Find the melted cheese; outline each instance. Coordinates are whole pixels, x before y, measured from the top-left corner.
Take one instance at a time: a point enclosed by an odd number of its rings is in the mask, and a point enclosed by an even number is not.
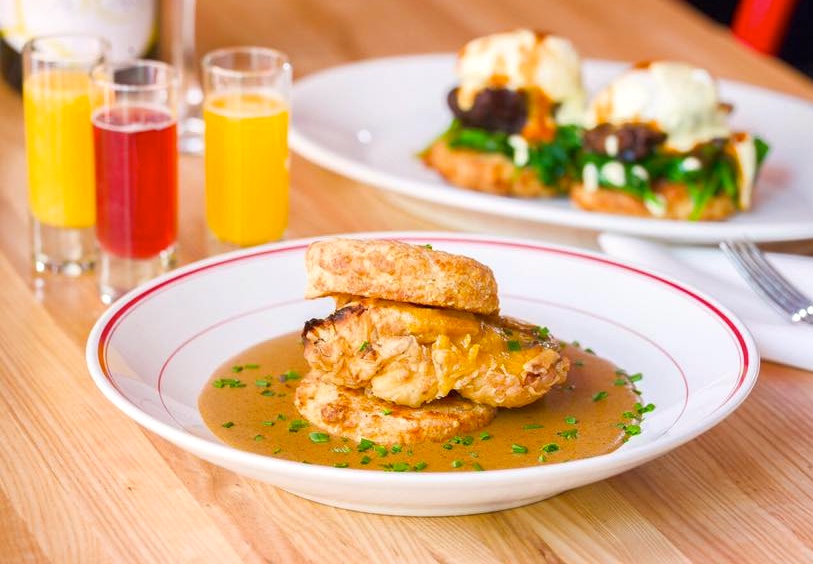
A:
[[[461,49],[457,65],[457,73],[459,78],[458,105],[465,110],[471,108],[478,92],[485,88],[500,88],[533,90],[537,89],[549,100],[558,105],[555,117],[557,123],[581,123],[586,96],[582,83],[580,57],[570,42],[557,36],[540,34],[524,29],[511,32],[489,35],[472,40]]]
[[[588,108],[585,121],[587,127],[594,127],[601,123],[612,123],[616,125],[631,123],[650,124],[667,135],[666,147],[680,152],[688,151],[698,144],[719,137],[726,138],[731,134],[726,122],[727,112],[720,103],[715,81],[706,70],[682,63],[672,62],[654,62],[647,65],[631,69],[614,80],[595,97]]]

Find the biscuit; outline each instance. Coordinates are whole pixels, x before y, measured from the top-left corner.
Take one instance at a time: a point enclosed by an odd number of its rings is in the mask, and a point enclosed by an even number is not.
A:
[[[421,156],[424,163],[438,172],[450,183],[461,187],[490,194],[528,198],[551,197],[560,195],[561,191],[541,183],[536,172],[528,168],[517,167],[511,160],[501,154],[480,152],[472,150],[452,148],[441,138],[428,148]]]
[[[496,408],[479,404],[451,395],[418,408],[399,406],[367,394],[363,390],[340,387],[322,380],[311,372],[298,384],[293,402],[301,414],[314,425],[336,436],[347,437],[358,442],[365,439],[384,444],[414,444],[429,441],[445,441],[457,435],[474,431],[487,425],[496,414]]]
[[[606,189],[600,188],[594,191],[587,191],[582,184],[574,186],[571,192],[571,201],[579,208],[590,211],[645,217],[655,217],[659,219],[688,220],[694,207],[685,185],[676,183],[663,183],[655,189],[656,193],[664,197],[666,204],[666,209],[663,216],[654,216],[646,207],[640,199],[619,190]],[[734,201],[726,195],[719,195],[710,199],[697,219],[705,221],[717,221],[725,219],[737,211]]]
[[[315,298],[332,295],[352,295],[488,314],[495,314],[499,309],[496,280],[490,268],[468,257],[451,254],[425,247],[392,240],[366,240],[334,239],[311,244],[305,255],[307,278],[305,298]]]

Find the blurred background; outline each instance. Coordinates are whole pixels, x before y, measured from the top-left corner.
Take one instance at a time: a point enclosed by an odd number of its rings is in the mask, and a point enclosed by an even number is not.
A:
[[[813,0],[687,0],[693,6],[721,24],[730,27],[739,39],[757,50],[780,58],[813,78]]]

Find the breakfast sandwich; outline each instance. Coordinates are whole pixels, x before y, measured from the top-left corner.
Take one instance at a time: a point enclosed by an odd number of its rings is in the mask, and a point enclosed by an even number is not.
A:
[[[302,332],[304,355],[311,369],[294,400],[301,413],[315,425],[352,438],[377,436],[384,442],[442,441],[466,429],[472,430],[488,423],[500,407],[522,407],[539,399],[555,385],[565,382],[570,361],[560,354],[561,346],[547,329],[499,315],[496,280],[489,268],[470,258],[395,241],[338,239],[311,244],[305,256],[308,278],[306,297],[334,296],[337,310],[325,318],[307,321]]]
[[[568,40],[554,35],[520,29],[515,31],[490,35],[474,39],[463,47],[459,54],[456,71],[460,83],[448,94],[447,103],[454,117],[451,126],[421,154],[424,163],[458,186],[495,194],[525,197],[552,196],[567,192],[574,176],[573,155],[580,147],[580,127],[586,97],[582,82],[580,57]]]
[[[731,106],[720,101],[715,80],[706,70],[683,63],[656,61],[637,65],[614,80],[596,95],[587,108],[581,163],[582,182],[571,190],[571,199],[576,206],[586,210],[670,219],[719,220],[751,207],[755,178],[768,149],[764,141],[747,133],[731,131],[728,122]]]

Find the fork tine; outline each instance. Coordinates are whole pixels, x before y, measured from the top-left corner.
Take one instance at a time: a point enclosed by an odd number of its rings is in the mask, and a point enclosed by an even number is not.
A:
[[[781,313],[788,314],[791,306],[785,302],[784,298],[776,289],[773,285],[765,283],[760,275],[756,267],[748,256],[739,246],[737,242],[731,241],[725,241],[720,244],[720,247],[736,268],[754,290],[766,301]]]
[[[770,275],[770,280],[774,283],[777,288],[784,290],[793,300],[802,304],[810,302],[810,299],[805,296],[799,291],[771,264],[760,250],[752,243],[746,241],[743,245],[746,251],[753,262],[762,266],[766,275]]]
[[[793,322],[801,321],[806,323],[813,324],[813,300],[805,296],[800,292],[783,276],[773,266],[753,243],[745,241],[724,241],[720,243],[720,248],[750,285],[757,292],[776,309],[789,316]]]

